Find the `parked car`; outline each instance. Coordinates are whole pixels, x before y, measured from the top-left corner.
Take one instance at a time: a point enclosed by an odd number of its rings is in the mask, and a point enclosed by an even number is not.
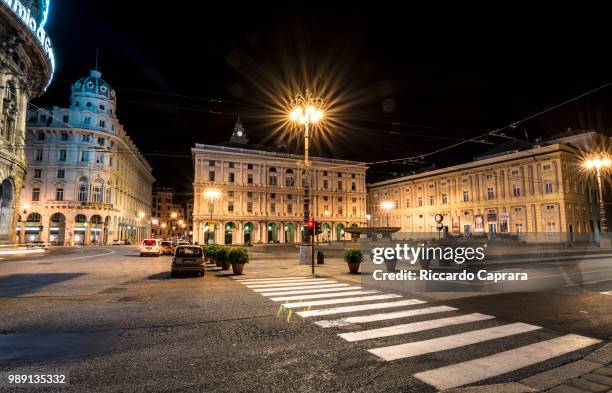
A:
[[[116,246],[124,244],[121,240],[115,239],[114,241],[113,239],[112,245],[118,245]]]
[[[171,241],[163,240],[161,242],[162,254],[165,255],[174,255],[175,249],[175,248],[172,242]]]
[[[204,257],[201,247],[189,245],[179,245],[176,249],[172,262],[171,269],[171,276],[175,276],[177,273],[190,272],[194,272],[201,276],[203,276],[205,272]]]
[[[140,249],[140,255],[141,257],[146,255],[159,256],[162,254],[162,249],[160,243],[160,241],[156,239],[145,239],[142,243]]]

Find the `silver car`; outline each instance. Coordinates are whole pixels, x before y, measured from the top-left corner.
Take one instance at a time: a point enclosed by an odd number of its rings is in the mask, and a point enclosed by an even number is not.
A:
[[[200,276],[203,276],[205,272],[204,256],[203,255],[202,248],[198,246],[186,245],[179,245],[176,249],[172,260],[171,271],[171,276],[173,277],[178,273],[182,273],[187,272],[196,273]]]

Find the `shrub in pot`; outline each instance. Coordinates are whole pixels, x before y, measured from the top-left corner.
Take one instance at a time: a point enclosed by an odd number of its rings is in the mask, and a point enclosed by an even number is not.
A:
[[[243,247],[233,247],[229,252],[228,257],[228,261],[232,264],[232,269],[235,275],[241,275],[245,264],[249,262],[249,257],[247,249]]]
[[[360,264],[363,260],[362,252],[358,249],[347,249],[344,254],[344,259],[347,263],[351,274],[358,274],[359,270]]]
[[[229,264],[227,261],[228,249],[227,247],[219,246],[215,253],[215,261],[217,264],[217,266],[219,266],[224,270],[230,269],[229,268]]]
[[[207,254],[208,258],[211,263],[213,262],[218,266],[220,266],[216,259],[216,252],[218,251],[219,247],[220,246],[214,245],[208,245],[207,248]]]

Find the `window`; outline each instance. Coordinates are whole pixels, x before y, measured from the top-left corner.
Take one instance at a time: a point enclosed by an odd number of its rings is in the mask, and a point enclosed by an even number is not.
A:
[[[40,169],[35,169],[34,171],[33,178],[41,178],[42,176],[42,170]]]
[[[338,206],[338,215],[342,215],[343,213],[343,208],[342,206]]]
[[[249,173],[248,175],[247,173],[247,183],[249,184],[253,184],[253,174]]]
[[[293,213],[292,204],[288,204],[287,207],[287,212],[288,214],[292,214]]]
[[[44,141],[45,139],[45,133],[43,131],[39,131],[37,137],[38,141]]]
[[[81,184],[79,187],[78,201],[82,202],[86,202],[88,198],[88,186],[85,184]]]
[[[90,125],[91,121],[91,117],[85,117],[84,120],[84,125]]]
[[[231,169],[235,168],[235,163],[233,162],[229,162],[228,167],[229,165],[230,170]]]
[[[355,206],[352,207],[352,212],[353,216],[357,215],[357,207]]]
[[[518,233],[522,233],[523,231],[523,224],[521,223],[516,223],[515,226],[515,232]]]
[[[339,178],[342,177],[342,173],[339,173],[337,174]]]
[[[56,196],[55,200],[58,201],[63,201],[64,191],[64,189],[62,188],[57,188],[56,191]]]
[[[248,198],[252,198],[253,197],[253,193],[251,192],[247,192],[247,196]]]
[[[434,196],[430,196],[429,199],[429,205],[432,206],[433,206],[435,201]]]
[[[447,204],[448,202],[448,198],[447,194],[442,194],[442,204]]]
[[[270,199],[275,199],[275,193],[271,193],[270,195]]]
[[[287,200],[292,200],[292,195],[290,194],[289,193],[286,197]]]
[[[356,174],[351,174],[351,178],[354,178],[352,179],[356,178]]]
[[[555,208],[555,206],[550,204],[548,205],[546,205],[546,209],[549,210],[554,210]]]
[[[235,174],[233,173],[229,173],[229,182],[232,183],[236,180],[234,180],[235,178]]]
[[[208,179],[210,182],[214,182],[215,180],[215,172],[213,171],[209,171],[209,174]]]
[[[356,191],[356,184],[357,183],[353,182],[351,184],[351,191]]]
[[[32,191],[32,201],[39,201],[40,199],[40,188],[33,188]]]
[[[103,201],[102,194],[103,196],[103,189],[102,185],[98,184],[94,184],[92,191],[92,201],[94,202],[98,202],[98,203]]]
[[[514,210],[515,213],[520,213],[522,212],[522,208],[520,207],[515,207]]]
[[[357,198],[355,197],[352,198],[352,203],[356,203],[357,202]]]
[[[228,197],[233,198],[234,196],[234,191],[228,191]]]
[[[418,199],[418,205],[419,207],[423,206],[423,197],[419,196]]]
[[[97,141],[99,146],[104,146],[105,144],[105,139],[101,137],[98,137]]]
[[[99,126],[100,128],[104,128],[106,127],[105,124],[105,120],[100,120],[99,122]]]
[[[249,201],[247,203],[247,211],[248,213],[252,213],[253,211],[253,202]]]
[[[274,171],[271,170],[275,168],[271,168],[269,176],[269,185],[272,186],[276,186],[277,184],[277,177],[274,169]]]
[[[323,176],[328,176],[328,172],[327,171],[323,171]]]
[[[215,166],[215,162],[214,160],[210,160],[209,162],[209,166],[213,167]]]
[[[253,168],[253,164],[247,164],[247,168],[248,170],[252,170]]]
[[[68,133],[66,132],[62,132],[61,137],[61,141],[68,141]]]
[[[545,183],[545,193],[547,193],[548,194],[553,192],[553,186],[551,182],[547,180]]]
[[[234,212],[234,203],[233,201],[229,201],[228,204],[228,212]]]
[[[85,142],[90,142],[90,135],[88,134],[84,134],[86,135],[82,135],[82,141]]]
[[[342,202],[343,200],[343,198],[342,197],[338,197],[338,202]]]
[[[275,203],[273,202],[271,203],[270,204],[270,211],[271,213],[275,213],[276,211],[275,207]]]
[[[80,161],[83,162],[89,162],[89,151],[83,151],[81,152]]]
[[[543,168],[545,170],[550,170],[551,168],[550,164],[546,164],[548,165],[544,165]]]
[[[104,154],[98,154],[97,159],[97,163],[103,165],[104,165],[104,162],[105,158]]]
[[[59,161],[64,162],[67,160],[67,151],[65,150],[59,150],[58,155],[59,153]]]
[[[552,233],[556,232],[556,223],[554,222],[548,222],[547,225],[547,231],[548,233]]]
[[[469,202],[470,198],[469,196],[469,192],[468,191],[464,191],[463,194],[463,201],[465,202]]]
[[[38,161],[42,161],[43,159],[43,150],[41,149],[37,149],[35,152],[35,160]]]
[[[47,118],[47,116],[43,114],[43,115],[40,116],[40,119],[41,123],[45,123]]]
[[[328,196],[323,196],[323,200],[326,201],[328,201],[329,197],[328,199]]]
[[[323,189],[328,189],[328,182],[327,180],[323,180]]]
[[[343,185],[342,186],[342,181],[338,181],[338,188],[337,186],[338,191],[342,191]]]
[[[410,208],[411,204],[411,202],[408,198],[406,201],[406,208]]]
[[[65,178],[65,170],[63,169],[58,169],[57,174],[57,178],[58,178],[62,179]]]
[[[494,189],[490,187],[488,188],[487,189],[487,198],[490,200],[494,199]]]
[[[515,184],[513,184],[513,196],[516,197],[520,197],[521,195],[521,187],[519,185]]]

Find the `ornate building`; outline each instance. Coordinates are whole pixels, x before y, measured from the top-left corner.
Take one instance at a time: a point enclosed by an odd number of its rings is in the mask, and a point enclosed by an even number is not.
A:
[[[591,233],[599,230],[599,214],[597,190],[592,177],[582,170],[581,151],[593,151],[595,146],[606,146],[607,138],[593,132],[580,133],[570,132],[545,143],[531,144],[519,141],[510,142],[472,162],[380,182],[368,185],[368,211],[372,213],[373,226],[391,226],[400,227],[402,232],[417,233],[437,233],[435,217],[437,213],[443,216],[443,229],[451,233],[528,233],[537,234],[570,233]],[[390,201],[391,210],[384,211],[381,207],[382,201]]]
[[[109,244],[113,239],[138,241],[149,235],[150,229],[152,184],[154,179],[151,173],[152,169],[128,135],[116,116],[116,95],[111,86],[101,78],[101,72],[91,71],[90,75],[74,82],[68,108],[29,109],[26,140],[27,150],[28,173],[21,197],[22,203],[21,220],[18,230],[20,241],[42,240],[57,244]]]
[[[194,192],[193,241],[201,244],[212,239],[219,244],[286,242],[300,242],[303,218],[302,156],[286,153],[285,149],[249,144],[244,128],[238,119],[229,142],[217,145],[196,144],[192,151],[195,169]],[[311,188],[311,214],[315,220],[322,223],[321,240],[344,240],[344,227],[365,226],[366,191],[365,184],[366,166],[362,163],[341,160],[312,157],[313,181]],[[206,190],[217,190],[221,194],[211,193]]]
[[[20,194],[27,168],[24,147],[26,124],[26,112],[29,101],[43,92],[51,81],[54,68],[54,57],[50,38],[46,35],[45,26],[49,0],[0,0],[0,243],[14,243],[16,239],[17,218]]]

